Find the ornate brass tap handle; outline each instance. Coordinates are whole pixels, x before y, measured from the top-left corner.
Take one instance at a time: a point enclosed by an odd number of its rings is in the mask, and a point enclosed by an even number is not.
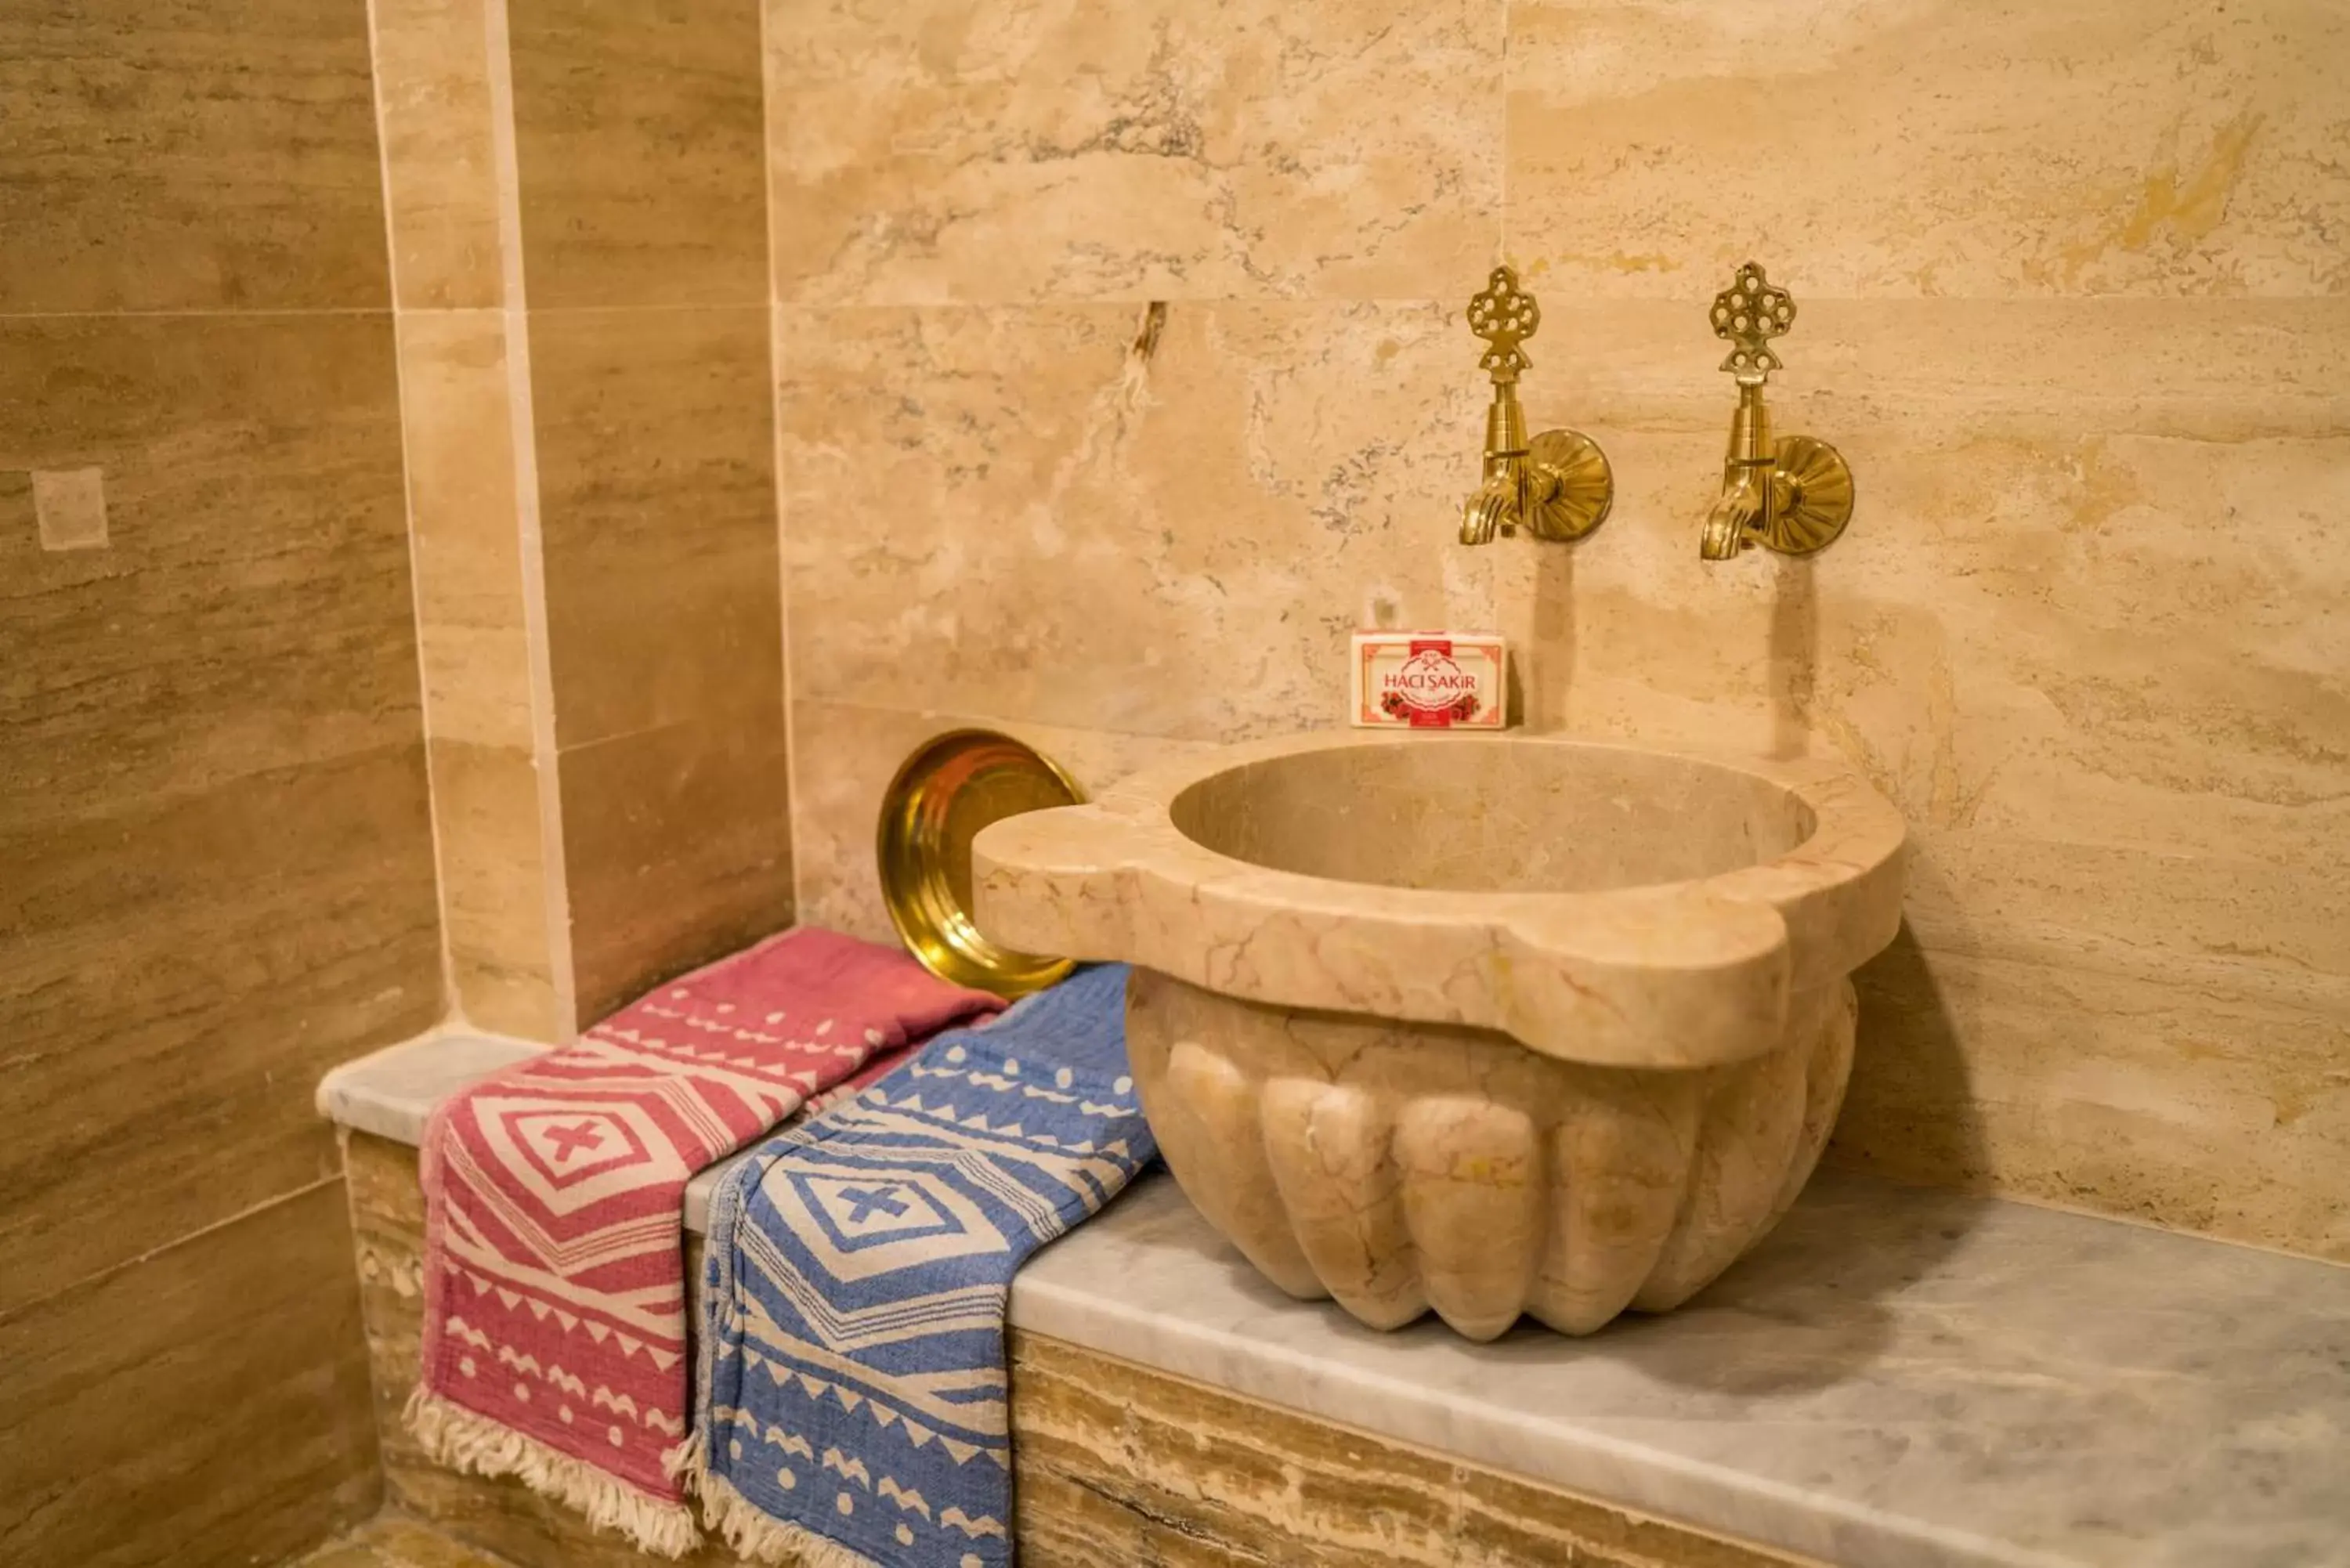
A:
[[[1767,344],[1790,330],[1796,312],[1793,297],[1786,290],[1769,285],[1761,265],[1751,262],[1742,266],[1731,287],[1716,296],[1711,311],[1714,334],[1733,346],[1719,369],[1737,375],[1742,382],[1751,376],[1760,381],[1771,371],[1784,368]]]
[[[1605,518],[1612,503],[1612,472],[1597,444],[1577,431],[1550,430],[1528,438],[1515,383],[1532,363],[1521,346],[1538,331],[1542,313],[1535,296],[1521,288],[1514,270],[1505,265],[1493,269],[1487,287],[1470,300],[1466,316],[1471,331],[1488,345],[1478,364],[1492,380],[1493,399],[1488,411],[1482,486],[1464,503],[1460,537],[1464,544],[1483,545],[1523,525],[1542,540],[1575,540],[1589,533]]]
[[[1848,524],[1854,504],[1850,468],[1833,446],[1805,436],[1772,439],[1764,389],[1771,372],[1784,369],[1770,344],[1791,329],[1797,310],[1790,292],[1770,284],[1761,265],[1750,261],[1740,268],[1730,287],[1715,296],[1709,315],[1714,333],[1732,346],[1719,369],[1733,375],[1741,392],[1730,435],[1721,496],[1710,513],[1701,535],[1700,554],[1708,560],[1724,560],[1756,544],[1787,555],[1810,554],[1833,542]]]
[[[1497,386],[1514,382],[1532,363],[1519,346],[1537,333],[1542,317],[1535,296],[1521,289],[1513,269],[1504,265],[1494,268],[1486,289],[1472,296],[1466,310],[1471,332],[1490,345],[1479,362]]]

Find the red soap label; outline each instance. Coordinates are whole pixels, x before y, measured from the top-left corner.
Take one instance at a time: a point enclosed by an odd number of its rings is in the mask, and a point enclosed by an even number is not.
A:
[[[1473,634],[1357,632],[1353,639],[1352,722],[1357,727],[1498,728],[1503,727],[1504,650],[1500,638]]]

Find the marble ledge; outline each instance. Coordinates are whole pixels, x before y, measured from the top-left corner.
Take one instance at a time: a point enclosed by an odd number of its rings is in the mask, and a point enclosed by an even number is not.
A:
[[[1383,1335],[1331,1306],[1285,1298],[1225,1247],[1165,1176],[1149,1176],[1107,1212],[1038,1256],[1016,1279],[1009,1310],[1014,1326],[1325,1419],[1832,1564],[1919,1568],[2350,1568],[2350,1270],[2115,1221],[1824,1172],[1766,1243],[1688,1306],[1667,1317],[1626,1319],[1583,1341],[1529,1327],[1478,1346],[1430,1323]],[[413,1143],[439,1097],[542,1046],[445,1033],[338,1067],[318,1090],[321,1112],[346,1126]],[[699,1230],[720,1166],[688,1187],[685,1223]]]

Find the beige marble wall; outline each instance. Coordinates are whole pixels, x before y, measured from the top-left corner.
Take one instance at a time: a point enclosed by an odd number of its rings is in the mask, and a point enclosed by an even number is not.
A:
[[[786,923],[791,909],[756,5],[611,8],[568,0],[380,0],[374,17],[410,454],[410,493],[450,962],[460,1009],[476,1024],[557,1040],[660,980]]]
[[[1910,819],[1918,847],[1905,938],[1866,972],[1859,1066],[1833,1158],[1929,1181],[1987,1188],[2350,1260],[2350,542],[2348,100],[2332,88],[2350,22],[2301,0],[2052,7],[1817,0],[1754,11],[1655,0],[1004,10],[956,0],[881,7],[768,5],[769,150],[800,888],[807,917],[884,935],[868,846],[876,794],[909,745],[955,721],[992,721],[1045,744],[1096,783],[1172,748],[1338,722],[1346,633],[1360,624],[1501,626],[1518,639],[1528,722],[1591,733],[1832,750],[1865,769]],[[1696,557],[1731,401],[1704,306],[1750,254],[1803,302],[1776,394],[1782,427],[1836,441],[1857,470],[1860,507],[1850,535],[1814,563]],[[1500,246],[1544,299],[1529,410],[1597,435],[1619,478],[1615,516],[1581,547],[1459,547],[1452,511],[1475,477],[1482,381],[1458,311]]]
[[[553,840],[559,830],[530,389],[531,358],[514,207],[512,110],[501,7],[492,0],[381,0],[372,7],[373,53],[399,338],[410,514],[448,965],[455,1011],[483,1027],[544,1040],[562,1039],[576,1024],[563,865]]]
[[[0,9],[0,1559],[27,1563],[224,1565],[276,1561],[374,1508],[380,1492],[356,1294],[326,1262],[349,1245],[338,1158],[310,1095],[327,1067],[433,1023],[444,999],[401,457],[401,426],[366,16],[362,0],[68,1]]]

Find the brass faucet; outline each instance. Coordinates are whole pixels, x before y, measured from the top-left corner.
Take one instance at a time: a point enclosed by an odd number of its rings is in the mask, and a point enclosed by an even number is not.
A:
[[[1579,431],[1555,428],[1527,438],[1524,415],[1516,397],[1516,381],[1531,362],[1520,346],[1538,330],[1541,311],[1534,296],[1520,289],[1514,270],[1503,265],[1493,269],[1487,288],[1471,298],[1467,310],[1471,330],[1489,345],[1479,364],[1491,376],[1494,396],[1488,411],[1482,487],[1464,503],[1460,538],[1464,545],[1482,545],[1523,525],[1540,540],[1572,541],[1586,535],[1607,517],[1613,499],[1612,472],[1597,443]]]
[[[1732,420],[1721,497],[1707,516],[1700,542],[1702,559],[1726,561],[1754,543],[1783,554],[1803,555],[1819,550],[1838,537],[1849,521],[1855,499],[1850,468],[1834,447],[1809,437],[1772,438],[1764,389],[1770,372],[1783,368],[1768,343],[1790,330],[1796,305],[1786,290],[1769,285],[1762,266],[1751,261],[1740,269],[1731,287],[1717,296],[1711,309],[1714,333],[1733,346],[1719,369],[1733,375],[1740,392]]]

